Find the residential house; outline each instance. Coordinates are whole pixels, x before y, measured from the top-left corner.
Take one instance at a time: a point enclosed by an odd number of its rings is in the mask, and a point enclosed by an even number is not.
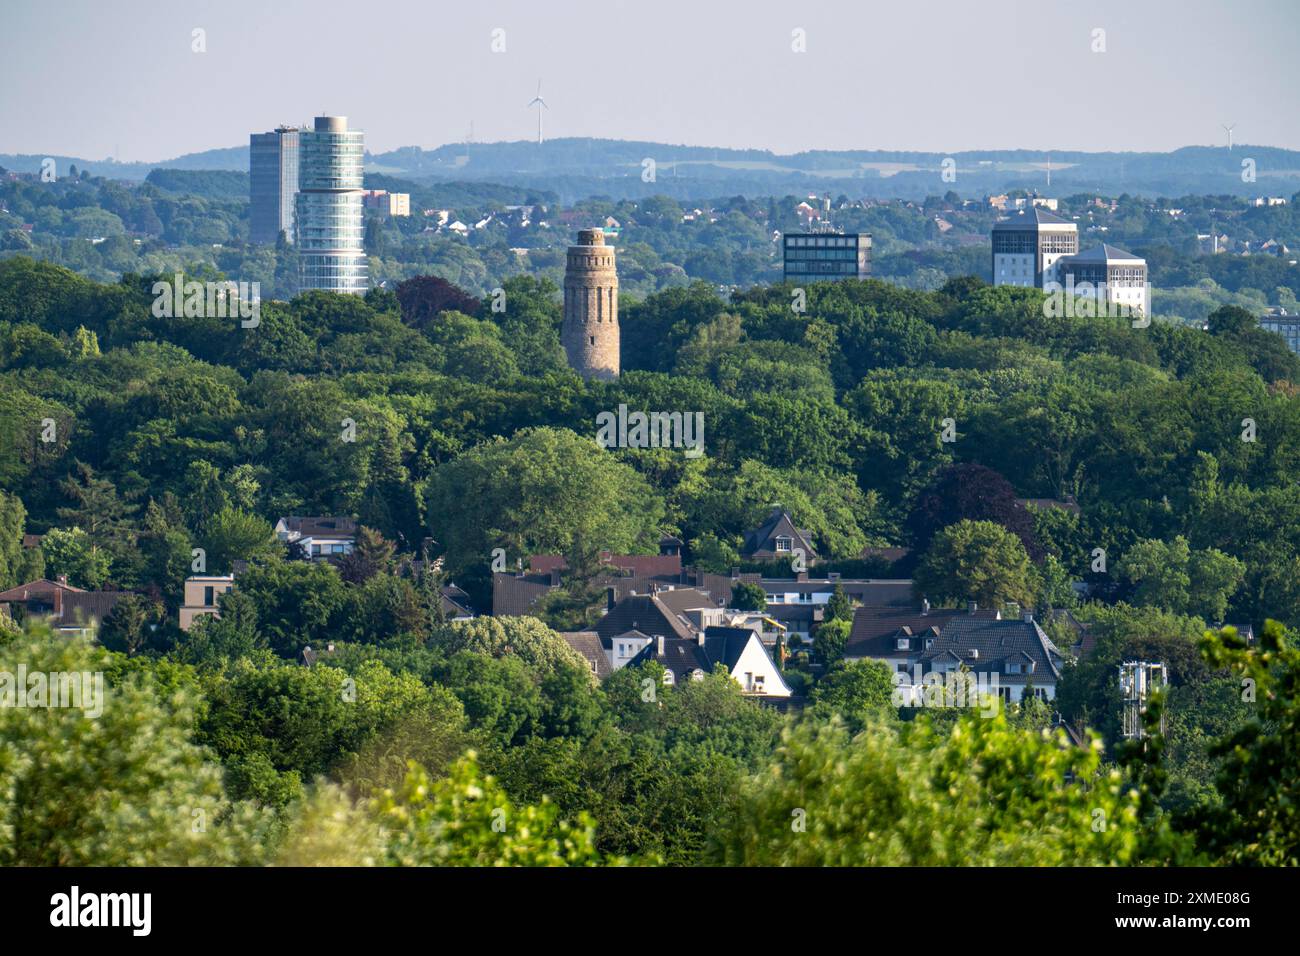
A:
[[[660,542],[660,553],[656,555],[618,555],[605,551],[600,552],[600,560],[609,570],[595,577],[596,586],[605,587],[609,593],[608,607],[612,607],[621,598],[630,594],[645,594],[655,590],[665,590],[687,584],[681,565],[681,540],[666,535]],[[493,616],[516,616],[529,614],[537,602],[551,590],[560,586],[567,563],[562,555],[535,555],[530,558],[528,572],[498,572],[493,575]]]
[[[296,544],[302,549],[302,553],[312,560],[338,558],[351,552],[354,545],[357,531],[357,522],[350,517],[332,516],[286,516],[279,519],[275,526],[275,533],[278,539],[287,544]]]
[[[812,532],[796,527],[789,512],[778,506],[761,526],[745,533],[741,554],[748,561],[771,561],[794,558],[800,554],[808,565],[816,561],[817,553],[812,543]]]
[[[233,590],[234,582],[234,574],[226,575],[199,575],[187,577],[184,583],[184,592],[183,603],[179,610],[179,626],[182,631],[188,632],[197,618],[209,616],[219,617],[219,597]]]
[[[932,609],[924,602],[918,607],[858,607],[844,656],[849,660],[872,659],[885,661],[896,672],[907,674],[916,693],[927,674],[966,670],[995,685],[1005,701],[1019,702],[1025,686],[1031,684],[1037,697],[1053,700],[1066,658],[1027,611],[1015,618],[1004,618],[999,611],[981,609],[972,603],[967,609]]]
[[[696,575],[696,585],[722,604],[729,605],[734,586],[741,582],[753,583],[763,588],[767,605],[765,613],[782,626],[789,645],[810,640],[813,632],[824,621],[826,608],[838,585],[855,604],[894,607],[913,606],[911,579],[848,579],[831,572],[824,577],[812,578],[804,571],[791,578],[764,578],[757,574],[743,574],[736,572],[730,576],[704,573]]]
[[[0,593],[0,613],[16,620],[25,617],[38,617],[46,620],[59,632],[70,635],[93,633],[120,600],[133,592],[119,591],[89,591],[68,585],[66,576],[61,575],[55,580],[41,579],[23,584]]]
[[[965,669],[996,684],[999,695],[1007,702],[1020,702],[1027,686],[1041,699],[1054,700],[1065,657],[1033,618],[1032,612],[1024,612],[1019,619],[989,619],[967,614],[955,617],[942,627],[940,635],[927,650],[921,653],[912,668],[914,676],[934,672],[945,673]]]
[[[586,660],[596,678],[602,681],[612,673],[611,663],[598,634],[593,631],[579,631],[575,632],[561,632],[561,637]]]
[[[665,667],[665,681],[672,684],[701,679],[720,665],[740,684],[743,695],[759,698],[789,699],[793,693],[755,632],[746,628],[711,626],[693,638],[673,637],[658,635],[627,663],[634,665],[654,661]]]
[[[617,601],[597,623],[595,629],[604,641],[631,632],[639,632],[650,637],[665,636],[692,638],[708,627],[722,622],[723,608],[707,594],[695,588],[682,588],[642,594],[630,594]]]
[[[756,632],[766,647],[772,648],[785,639],[788,629],[786,625],[766,612],[746,611],[729,611],[724,614],[724,625],[732,627],[745,628]]]

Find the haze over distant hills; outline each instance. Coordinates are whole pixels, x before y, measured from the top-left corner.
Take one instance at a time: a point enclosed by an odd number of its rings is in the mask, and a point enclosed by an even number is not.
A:
[[[811,192],[882,198],[920,198],[953,190],[967,197],[1021,187],[1055,195],[1088,192],[1174,197],[1187,194],[1290,195],[1300,189],[1300,151],[1244,144],[1227,147],[1188,146],[1169,153],[1140,152],[1106,153],[1011,150],[942,153],[911,151],[808,151],[794,154],[591,138],[567,138],[538,143],[528,141],[448,144],[429,151],[415,146],[367,156],[367,171],[419,181],[486,181],[552,191],[564,202],[595,194],[623,198],[665,193],[677,197],[756,196]],[[94,174],[126,180],[143,180],[153,168],[240,170],[248,169],[248,149],[242,146],[188,154],[155,163],[119,163],[56,155],[61,173],[73,164]],[[38,172],[43,156],[0,154],[0,166],[22,172]],[[955,161],[956,181],[943,179],[943,161],[950,156]],[[1253,160],[1256,180],[1243,182],[1243,160]]]

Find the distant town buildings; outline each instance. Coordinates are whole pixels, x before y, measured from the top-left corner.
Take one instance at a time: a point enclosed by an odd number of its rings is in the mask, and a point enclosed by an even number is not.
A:
[[[1295,353],[1300,353],[1300,314],[1288,314],[1287,309],[1277,308],[1271,310],[1259,319],[1260,328],[1281,335],[1285,340],[1288,348]]]
[[[830,281],[866,278],[870,276],[872,239],[870,234],[850,233],[816,232],[812,233],[787,233],[783,238],[784,279],[788,282]]]
[[[299,189],[296,199],[296,231],[299,254],[299,291],[322,290],[350,294],[363,294],[367,289],[367,259],[364,248],[363,180],[364,132],[348,129],[347,118],[342,116],[321,116],[314,119],[314,128],[300,132]]]
[[[249,229],[250,241],[257,243],[275,243],[282,232],[290,243],[294,238],[294,212],[299,183],[299,129],[282,125],[272,132],[250,134],[250,196]]]
[[[387,217],[410,217],[410,195],[406,193],[397,193],[379,189],[377,190],[366,190],[363,194],[365,208],[378,211]]]
[[[578,232],[578,243],[568,248],[564,281],[564,300],[562,341],[570,366],[586,379],[615,380],[620,375],[620,332],[618,322],[618,283],[614,247],[605,245],[605,235],[602,229],[583,229]]]
[[[1079,250],[1078,226],[1041,207],[1032,207],[1020,211],[1008,218],[994,224],[992,232],[992,266],[993,284],[1042,288],[1056,279],[1055,265],[1064,256],[1077,254]]]

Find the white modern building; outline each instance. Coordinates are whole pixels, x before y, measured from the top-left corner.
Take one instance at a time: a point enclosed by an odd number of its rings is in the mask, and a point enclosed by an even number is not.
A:
[[[299,253],[299,291],[322,290],[350,294],[363,294],[367,289],[368,262],[364,249],[364,191],[363,186],[364,132],[348,129],[346,116],[321,116],[314,119],[314,128],[299,133],[299,188],[296,198],[296,234]]]
[[[1150,316],[1150,308],[1147,263],[1144,259],[1117,247],[1103,243],[1076,255],[1065,257],[1057,261],[1055,279],[1066,296],[1091,297],[1108,306],[1106,311],[1099,314],[1114,314],[1121,309],[1145,316]]]
[[[303,556],[312,560],[339,558],[351,553],[356,539],[358,523],[350,517],[334,516],[285,516],[278,519],[274,529],[277,539],[286,544],[298,544]]]
[[[992,273],[994,286],[1008,285],[1041,288],[1056,278],[1056,264],[1061,258],[1079,253],[1079,241],[1077,225],[1044,208],[1037,206],[1020,211],[994,224],[992,232]]]

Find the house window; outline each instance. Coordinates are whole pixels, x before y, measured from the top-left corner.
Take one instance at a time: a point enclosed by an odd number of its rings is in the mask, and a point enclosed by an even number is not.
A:
[[[908,650],[910,647],[910,642],[908,638],[898,638],[896,644],[896,649],[901,650]]]
[[[210,607],[215,605],[215,590],[213,586],[205,586],[204,591],[204,605]]]
[[[792,545],[792,538],[782,536],[776,538],[776,552],[787,552],[791,551]]]

